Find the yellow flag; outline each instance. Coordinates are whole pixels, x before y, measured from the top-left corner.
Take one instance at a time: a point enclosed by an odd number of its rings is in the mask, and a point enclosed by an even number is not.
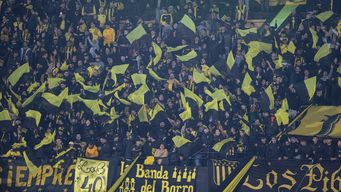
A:
[[[244,29],[236,29],[236,31],[240,36],[244,37],[249,34],[252,33],[257,33],[257,28],[255,27],[251,28],[242,30]]]
[[[100,84],[97,84],[92,86],[86,85],[81,83],[82,86],[84,90],[94,93],[98,93],[100,89]]]
[[[131,105],[131,102],[128,101],[124,99],[119,97],[118,92],[115,92],[114,94],[115,98],[119,100],[119,101],[125,105]]]
[[[36,124],[37,128],[38,127],[41,119],[41,113],[38,111],[32,110],[30,110],[25,113],[26,117],[31,118],[33,118],[35,120]]]
[[[85,79],[78,73],[74,73],[75,78],[76,82],[80,82],[84,83],[85,81]]]
[[[311,31],[312,37],[312,42],[313,40],[312,48],[316,48],[317,47],[318,37],[317,33],[313,28],[309,28],[310,33]]]
[[[283,110],[288,110],[289,108],[288,102],[286,98],[282,100],[282,103],[281,108],[285,109]]]
[[[283,66],[283,57],[280,55],[278,55],[278,58],[275,62],[275,68],[278,69],[282,68]]]
[[[213,101],[208,102],[204,105],[205,107],[205,112],[207,112],[209,110],[214,110],[218,111],[219,110],[218,105],[218,100],[216,99],[211,100]]]
[[[52,105],[54,105],[56,107],[60,107],[60,106],[64,99],[66,99],[68,96],[68,89],[67,87],[57,96],[51,93],[44,93],[43,92],[42,97]]]
[[[315,75],[314,77],[312,77],[308,79],[304,80],[304,84],[305,84],[309,97],[309,100],[311,100],[315,93],[316,89],[316,86],[317,80]]]
[[[192,116],[191,108],[187,102],[185,104],[184,110],[185,108],[185,111],[179,114],[179,117],[184,121],[189,119],[193,117]]]
[[[255,89],[254,88],[251,84],[252,80],[249,74],[250,73],[246,73],[242,84],[242,89],[249,97],[254,91],[255,93]]]
[[[151,76],[156,80],[158,81],[165,80],[167,79],[162,78],[157,74],[150,68],[148,68],[148,71]]]
[[[275,114],[276,120],[278,126],[282,125],[286,125],[289,124],[289,115],[287,111],[283,108],[279,108],[276,112]]]
[[[274,97],[273,92],[270,84],[265,90],[265,92],[269,99],[269,108],[271,111],[274,107]]]
[[[338,84],[341,89],[341,77],[338,77]]]
[[[200,97],[190,90],[186,88],[184,88],[184,93],[185,97],[191,98],[192,99],[198,104],[199,108],[201,107],[204,102],[203,101]]]
[[[319,62],[320,59],[330,54],[331,52],[329,48],[329,46],[326,42],[325,44],[321,46],[317,53],[315,54],[314,59],[315,62]]]
[[[51,89],[52,89],[60,85],[61,81],[62,82],[66,80],[62,78],[49,78],[47,79],[48,83],[48,88]]]
[[[235,140],[232,138],[226,138],[228,139],[224,139],[216,143],[212,148],[214,151],[219,152],[220,152],[221,148],[227,143],[229,142],[233,142]]]
[[[80,94],[71,94],[73,95],[68,95],[66,99],[66,101],[72,105],[74,103],[80,100],[79,97],[80,99]]]
[[[191,141],[181,136],[174,136],[172,139],[173,142],[177,149],[178,148],[179,148],[188,143],[191,143]]]
[[[191,18],[187,15],[185,14],[181,20],[180,19],[180,23],[184,24],[185,26],[195,33],[196,33],[196,28],[195,24]]]
[[[100,105],[98,100],[94,100],[79,98],[85,105],[85,106],[93,112],[93,114],[97,115],[101,115],[105,114],[101,111]]]
[[[263,51],[269,54],[270,53],[272,52],[272,44],[262,42],[258,41],[251,41],[247,44],[248,46],[249,47],[258,51],[259,52]]]
[[[245,56],[245,61],[246,61],[248,68],[250,71],[254,71],[253,62],[253,56],[251,56],[250,51],[250,50],[245,54],[244,58]]]
[[[64,62],[60,67],[61,70],[64,71],[68,70],[68,66],[65,60]]]
[[[129,100],[134,103],[140,105],[141,105],[145,104],[144,100],[145,92],[146,94],[149,90],[148,86],[145,84],[142,85],[138,88],[140,89],[138,89],[134,92],[129,95],[128,96],[128,100]]]
[[[317,15],[316,14],[316,18],[323,22],[325,22],[327,20],[334,14],[333,11],[327,11],[320,13]]]
[[[160,46],[153,42],[152,41],[152,46],[154,50],[155,55],[156,55],[154,59],[153,60],[154,65],[156,65],[160,60],[162,56],[162,51],[160,47]]]
[[[36,88],[38,87],[38,83],[36,82],[32,83],[27,89],[27,92],[30,93]]]
[[[214,65],[213,65],[209,68],[209,72],[214,75],[218,77],[218,76],[222,76],[222,74],[216,69]]]
[[[140,84],[146,84],[146,74],[140,74],[134,73],[136,74],[132,74],[131,77],[132,80],[135,86],[139,85]]]
[[[191,51],[184,55],[176,55],[176,56],[180,61],[185,62],[186,62],[197,57],[197,54],[195,50],[191,50]]]
[[[150,110],[150,114],[149,117],[150,115],[150,120],[153,120],[158,113],[162,111],[164,111],[163,107],[157,103],[154,108],[155,109]]]
[[[6,98],[8,105],[8,107],[11,112],[17,116],[19,115],[19,112],[15,104],[13,103],[11,98],[7,99]]]
[[[288,52],[293,53],[291,54],[295,54],[296,48],[295,44],[291,41],[290,42],[288,46]]]
[[[235,61],[232,51],[230,51],[227,58],[226,63],[229,69],[232,70],[233,66],[235,62]]]
[[[147,34],[145,30],[142,25],[143,24],[140,24],[128,34],[127,35],[126,37],[130,43],[131,44],[135,41],[139,39],[145,35]]]
[[[126,71],[129,66],[129,64],[122,64],[120,65],[116,65],[111,68],[111,73],[120,74],[125,74]]]
[[[45,91],[46,83],[45,81],[36,91],[36,92],[29,97],[23,102],[22,107],[24,107],[31,103],[33,101],[37,94]]]
[[[16,84],[25,73],[29,73],[30,71],[29,65],[30,64],[26,63],[24,64],[19,67],[14,71],[12,72],[8,78],[9,83],[13,86]]]
[[[195,83],[199,83],[204,82],[210,83],[211,81],[203,74],[198,72],[197,69],[194,68],[193,71],[193,79]]]
[[[181,46],[173,47],[167,47],[166,50],[167,53],[174,52],[182,49],[188,46],[189,45],[179,45]]]
[[[213,99],[217,99],[219,101],[226,99],[227,95],[225,93],[224,89],[215,89],[215,91],[210,95],[212,98]]]
[[[111,94],[122,90],[126,87],[126,83],[122,83],[121,85],[117,86],[114,90],[110,91],[105,91],[105,94],[106,96]]]
[[[146,106],[144,105],[143,104],[138,112],[138,117],[140,122],[149,122],[147,112]]]
[[[38,167],[30,160],[25,151],[23,151],[23,156],[27,167],[29,171],[33,176],[37,176],[38,172]]]
[[[53,142],[55,138],[56,131],[55,131],[52,133],[46,132],[44,137],[40,142],[40,143],[34,146],[34,149],[37,150],[42,147],[42,146],[47,145]]]
[[[8,110],[4,109],[6,110],[1,111],[0,114],[0,121],[11,121],[12,119]]]

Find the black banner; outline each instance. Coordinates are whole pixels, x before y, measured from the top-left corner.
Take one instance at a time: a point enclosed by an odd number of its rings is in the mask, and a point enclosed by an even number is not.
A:
[[[240,191],[291,191],[315,191],[321,191],[325,192],[334,191],[341,191],[341,161],[326,161],[315,163],[294,160],[290,161],[273,161],[268,163],[265,161],[256,161],[250,170],[248,175]],[[238,165],[238,161],[216,160],[211,160],[209,165],[210,191],[214,191],[231,172]]]
[[[168,192],[173,191],[192,192],[196,192],[196,181],[198,173],[198,169],[194,167],[178,166],[151,166],[140,164],[136,164],[129,173],[125,180],[122,183],[119,189],[119,192]],[[124,169],[129,165],[124,162],[121,162],[120,171],[120,175],[124,173]]]
[[[47,163],[42,163],[42,165],[38,167],[38,171],[36,175],[33,175],[29,170],[24,160],[20,158],[15,160],[5,159],[0,159],[1,164],[0,165],[0,191],[26,191],[30,192],[47,191],[55,191],[66,192],[73,191],[75,164],[74,160],[65,160],[57,166]]]

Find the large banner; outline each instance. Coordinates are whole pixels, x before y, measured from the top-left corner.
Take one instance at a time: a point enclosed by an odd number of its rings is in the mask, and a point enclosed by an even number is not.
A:
[[[177,166],[149,166],[141,164],[136,164],[129,173],[125,180],[122,183],[119,189],[119,192],[167,192],[176,191],[191,192],[195,192],[196,190],[197,169],[195,167]],[[120,175],[123,174],[125,167],[130,166],[126,163],[121,161],[120,170]]]
[[[326,161],[315,163],[294,160],[292,161],[273,161],[269,163],[265,161],[256,161],[250,170],[246,179],[240,191],[291,191],[321,191],[326,192],[333,191],[341,191],[341,161]],[[209,165],[210,183],[210,191],[215,191],[215,190],[235,168],[238,164],[238,161],[216,160],[211,160]]]
[[[37,170],[36,175],[32,174],[23,159],[19,158],[14,160],[4,159],[0,159],[0,192],[19,192],[23,191],[32,192],[47,191],[51,192],[94,191],[105,191],[109,189],[124,171],[129,164],[128,162],[121,162],[117,159],[108,159],[108,161],[92,160],[79,158],[76,165],[76,160],[66,159],[58,164],[53,164],[47,161],[36,162]],[[257,160],[248,173],[248,175],[240,191],[297,191],[321,191],[326,192],[341,191],[341,161],[325,161],[317,163],[306,162],[297,160],[289,161],[273,161],[269,163]],[[238,165],[239,161],[217,160],[211,160],[208,167],[166,166],[135,164],[117,191],[122,192],[170,192],[174,191],[195,192],[199,192],[216,191],[216,189]]]
[[[109,161],[101,161],[82,158],[78,158],[77,161],[75,171],[74,188],[74,192],[106,192],[107,190],[108,173],[109,165]]]
[[[72,160],[64,160],[57,165],[55,164],[51,164],[48,162],[44,162],[39,166],[36,174],[34,175],[30,172],[23,159],[9,160],[11,159],[0,159],[0,191],[6,192],[7,191],[14,192],[25,191],[29,192],[50,191],[66,192],[73,191],[73,187],[75,166],[75,162]]]

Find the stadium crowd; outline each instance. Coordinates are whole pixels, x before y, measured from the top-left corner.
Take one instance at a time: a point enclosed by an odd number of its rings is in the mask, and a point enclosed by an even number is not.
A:
[[[249,8],[248,1],[241,0],[219,7],[209,1],[188,1],[180,0],[160,1],[132,0],[119,2],[102,0],[24,0],[1,0],[1,28],[0,43],[1,61],[0,65],[1,81],[0,87],[1,97],[0,111],[9,109],[11,120],[10,126],[1,126],[0,154],[9,158],[16,158],[15,153],[8,154],[14,144],[25,140],[28,145],[17,150],[30,150],[34,157],[41,159],[52,158],[72,147],[65,156],[73,158],[77,157],[102,158],[119,157],[131,160],[139,155],[143,157],[154,156],[158,164],[188,164],[203,165],[210,158],[237,157],[252,153],[263,159],[295,159],[332,160],[341,159],[341,139],[287,135],[286,132],[299,124],[278,123],[276,113],[282,106],[283,99],[288,101],[288,116],[291,121],[310,105],[341,105],[341,89],[338,81],[341,71],[341,46],[340,15],[334,14],[332,18],[324,22],[314,17],[325,10],[317,5],[300,11],[293,12],[288,22],[277,31],[266,22],[257,32],[257,41],[272,42],[272,52],[262,52],[252,61],[253,71],[249,67],[245,58],[249,35],[238,34],[237,29],[247,29],[255,27],[254,23],[246,22]],[[184,120],[179,116],[185,109],[181,94],[185,88],[191,90],[206,103],[212,101],[207,90],[224,89],[229,101],[219,105],[219,109],[206,110],[187,98],[192,111],[189,118]],[[157,105],[162,107],[153,120],[142,122],[139,116],[142,106],[126,100],[137,88],[131,77],[134,73],[147,75],[146,83],[150,90],[145,96],[143,110],[150,111]],[[38,90],[44,84],[43,91],[57,95],[68,87],[68,96],[78,94],[74,102],[63,101],[60,107],[53,106],[38,94],[30,104],[24,107],[20,105]],[[298,94],[298,83],[315,76],[317,80],[315,96],[309,101],[303,100]],[[185,37],[179,31],[180,26],[178,22],[186,14],[196,23],[196,34],[192,37]],[[29,64],[29,73],[24,74],[17,84],[12,87],[7,79],[14,70],[25,63]],[[273,89],[274,107],[270,110],[263,109],[261,94],[269,85]],[[148,35],[131,44],[125,36],[141,23]],[[100,112],[106,111],[112,115],[94,114],[92,108],[79,101],[80,97],[84,99],[100,101]],[[38,127],[28,123],[25,113],[30,109],[40,111],[41,117]],[[328,43],[331,53],[325,58],[314,62],[314,56],[323,43]],[[246,73],[250,74],[254,91],[250,96],[242,90],[243,79]],[[180,60],[176,55],[183,55],[194,50],[197,54],[196,63],[189,64]],[[211,147],[227,138],[233,139],[233,145],[216,152]],[[149,67],[150,61],[156,57],[151,41],[155,42],[162,50],[160,61]],[[113,75],[112,66],[129,63],[126,73]],[[198,84],[193,80],[193,68],[210,80]],[[222,69],[228,67],[225,63],[230,52],[234,55],[234,72]],[[178,148],[172,139],[177,135],[192,142]],[[48,135],[54,135],[53,141],[36,149],[32,149]],[[62,78],[52,89],[47,78]],[[156,14],[167,21],[158,22],[155,16],[155,7],[161,7],[160,13]],[[283,56],[282,66],[277,67],[278,52]],[[291,54],[288,47],[292,41],[296,48]],[[166,51],[180,45],[187,45],[176,51]],[[212,65],[216,66],[217,71],[211,73],[208,69]],[[149,75],[151,68],[161,79]],[[100,85],[99,92],[88,89]],[[106,94],[116,88],[120,89],[112,94]],[[171,15],[163,18],[162,14]]]

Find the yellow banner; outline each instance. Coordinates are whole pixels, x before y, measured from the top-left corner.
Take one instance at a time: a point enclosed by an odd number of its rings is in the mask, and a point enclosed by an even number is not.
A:
[[[75,169],[74,186],[74,192],[86,192],[91,191],[102,192],[106,192],[108,175],[109,161],[101,161],[82,158],[78,158],[77,161]]]

